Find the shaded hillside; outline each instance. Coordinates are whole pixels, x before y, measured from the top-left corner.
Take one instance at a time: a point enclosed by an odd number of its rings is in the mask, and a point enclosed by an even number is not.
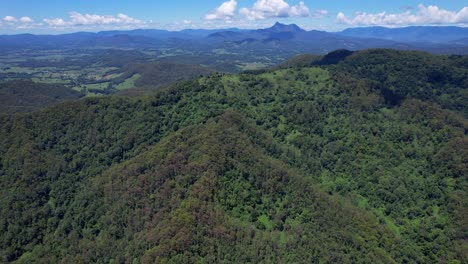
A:
[[[112,82],[118,85],[133,76],[137,76],[131,88],[137,88],[139,91],[144,90],[154,90],[174,83],[179,81],[188,80],[198,77],[211,74],[215,71],[206,67],[194,65],[169,62],[152,62],[137,64],[131,64],[126,66],[123,74],[114,80]],[[138,93],[138,91],[133,91],[126,91],[123,93]]]
[[[365,79],[375,82],[388,104],[398,104],[403,100],[409,98],[416,98],[422,100],[435,102],[444,107],[459,111],[468,117],[468,61],[467,56],[431,56],[426,53],[414,51],[400,51],[380,49],[352,52],[345,50],[339,50],[320,57],[309,55],[302,55],[292,58],[277,67],[281,68],[325,65],[328,69],[338,75],[349,75],[348,77],[342,76],[338,78],[350,78]]]
[[[355,53],[351,56],[341,62],[334,71],[338,73],[348,73],[359,78],[365,78],[377,82],[387,102],[394,103],[399,103],[406,98],[416,98],[425,101],[435,102],[446,108],[456,110],[468,117],[468,60],[466,56],[428,56],[428,54],[417,52],[406,52],[387,50],[369,50]]]
[[[385,53],[400,69],[389,67],[385,75],[414,69],[404,60],[409,57],[420,62],[422,69],[433,67],[434,62],[463,75],[465,57],[437,57],[428,54],[379,50],[349,54],[337,64],[303,66],[235,75],[216,74],[181,83],[146,96],[96,98],[66,103],[27,115],[0,117],[0,213],[0,254],[4,262],[28,263],[32,261],[73,263],[84,262],[162,262],[172,263],[195,262],[249,262],[340,263],[359,262],[402,263],[466,262],[467,177],[468,145],[465,134],[468,123],[452,92],[467,91],[449,78],[440,89],[438,83],[430,84],[446,98],[443,105],[420,89],[421,79],[407,78],[406,86],[412,93],[403,93],[397,104],[387,101],[384,76],[378,76],[380,67],[385,67],[385,62],[377,63],[380,54]],[[356,65],[367,58],[369,76],[363,76]]]
[[[43,107],[65,100],[78,99],[84,95],[58,84],[50,84],[38,83],[30,81],[9,81],[7,82],[0,82],[0,113],[28,112]]]

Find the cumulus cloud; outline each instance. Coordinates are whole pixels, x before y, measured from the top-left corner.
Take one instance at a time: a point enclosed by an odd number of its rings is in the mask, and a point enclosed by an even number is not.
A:
[[[257,0],[254,5],[251,9],[245,8],[240,9],[240,13],[250,19],[255,20],[260,19],[264,19],[268,17],[288,17],[290,9],[290,5],[282,0]]]
[[[257,0],[251,8],[241,8],[238,13],[249,20],[260,20],[270,18],[295,17],[309,17],[311,14],[308,8],[302,0],[296,6],[290,6],[285,0]],[[225,2],[204,17],[205,21],[222,20],[229,22],[235,19],[238,2],[235,0],[230,0]]]
[[[310,16],[310,12],[307,6],[305,6],[304,2],[300,1],[298,5],[291,7],[290,12],[290,16],[299,17],[306,17]]]
[[[124,14],[118,14],[117,16],[105,15],[87,14],[83,14],[75,12],[70,12],[70,20],[69,22],[73,25],[98,25],[121,24],[138,24],[142,23],[142,21],[130,17]]]
[[[235,16],[235,12],[237,8],[237,1],[235,0],[230,0],[223,3],[209,14],[205,15],[205,20],[230,20]]]
[[[35,27],[38,24],[34,23],[34,20],[29,17],[24,16],[24,17],[17,18],[13,16],[5,16],[4,18],[0,20],[0,26],[3,26],[7,28],[22,29],[27,29]]]
[[[458,11],[451,11],[439,8],[438,6],[427,6],[420,4],[416,13],[409,10],[403,13],[391,14],[384,12],[374,14],[362,13],[358,13],[353,17],[348,17],[342,12],[338,13],[337,18],[337,22],[341,24],[352,25],[386,25],[390,26],[407,25],[413,25],[458,24],[468,24],[468,7],[465,7]]]
[[[5,16],[3,19],[3,21],[9,23],[13,23],[17,22],[17,19],[15,17],[11,16]]]
[[[25,23],[32,23],[35,21],[29,17],[24,16],[26,17],[21,17],[19,20],[20,22]]]
[[[252,8],[241,8],[239,13],[245,17],[250,20],[259,20],[269,18],[294,17],[309,17],[310,13],[309,8],[305,5],[303,1],[300,1],[299,4],[291,7],[288,3],[283,0],[257,0]]]
[[[143,21],[130,17],[124,14],[117,14],[116,16],[108,15],[87,14],[83,14],[76,12],[71,12],[69,15],[69,19],[65,20],[61,18],[47,19],[43,19],[43,22],[52,27],[61,27],[84,26],[82,25],[88,26],[111,25],[143,25],[144,23]]]
[[[44,22],[50,26],[55,27],[63,27],[68,25],[69,24],[62,19],[60,18],[56,18],[54,19],[43,19]]]

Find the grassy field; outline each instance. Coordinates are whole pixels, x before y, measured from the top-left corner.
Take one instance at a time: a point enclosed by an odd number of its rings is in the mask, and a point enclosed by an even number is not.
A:
[[[135,86],[134,82],[140,78],[142,76],[139,74],[134,74],[133,76],[127,79],[123,82],[116,86],[114,87],[118,90],[122,90],[134,88]]]
[[[98,96],[106,93],[100,93],[96,91],[107,91],[112,80],[119,77],[122,73],[121,68],[110,66],[100,63],[91,63],[87,66],[83,66],[65,63],[63,67],[60,66],[63,60],[74,60],[84,54],[59,54],[51,50],[50,53],[44,52],[40,52],[19,58],[14,59],[9,56],[0,56],[0,76],[3,81],[18,80],[23,80],[28,79],[37,83],[58,84],[62,84],[71,89],[77,91],[86,91],[87,95],[92,96]],[[117,89],[121,90],[133,87],[133,82],[140,77],[134,74],[130,79],[123,82]],[[25,63],[30,60],[30,63]]]

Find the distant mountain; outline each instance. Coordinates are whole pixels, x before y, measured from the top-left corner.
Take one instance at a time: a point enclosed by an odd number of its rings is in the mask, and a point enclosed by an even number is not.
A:
[[[241,29],[235,28],[230,28],[226,29],[185,29],[179,32],[193,36],[206,37],[217,32],[227,32],[227,31],[231,32],[235,32],[246,31]]]
[[[450,42],[464,37],[468,37],[468,28],[435,26],[418,26],[416,27],[395,28],[377,27],[350,28],[338,33],[340,35],[362,38],[374,38],[390,40],[402,42],[419,42],[442,43]]]
[[[294,33],[305,32],[305,31],[295,24],[286,25],[278,22],[276,22],[272,27],[265,29],[260,29],[256,31],[261,32],[274,33],[283,32],[292,32]]]
[[[133,48],[152,47],[159,41],[156,39],[138,35],[118,34],[121,32],[117,32],[113,35],[104,35],[93,33],[79,32],[77,33],[59,35],[34,35],[30,34],[12,35],[6,35],[0,36],[0,48],[26,48],[30,49],[39,48],[49,48],[53,49],[58,48],[83,48],[106,47]]]
[[[237,41],[245,39],[252,39],[263,40],[268,39],[291,40],[297,40],[301,41],[308,40],[315,40],[320,37],[334,36],[334,34],[322,31],[307,31],[301,28],[294,24],[287,25],[276,22],[273,26],[269,28],[252,30],[236,31],[220,31],[212,34],[207,37],[214,38],[221,38],[225,40],[232,41]]]
[[[125,35],[136,36],[141,36],[158,39],[169,39],[173,38],[186,39],[191,39],[202,38],[218,32],[230,31],[237,32],[242,30],[235,28],[231,28],[229,29],[186,29],[179,31],[173,31],[154,29],[139,29],[127,31],[103,31],[97,34],[104,36]]]
[[[216,39],[229,40],[233,41],[235,40],[239,40],[244,38],[248,38],[248,33],[246,32],[225,31],[220,31],[208,35],[207,38],[212,39]]]
[[[179,38],[188,38],[191,36],[188,34],[186,34],[182,32],[174,32],[165,30],[151,29],[135,29],[137,30],[123,31],[119,30],[111,31],[106,31],[98,32],[97,34],[101,36],[127,35],[132,36],[140,36],[158,39]]]
[[[378,27],[348,29],[341,32],[335,33],[315,30],[307,31],[294,24],[287,25],[276,22],[272,27],[263,29],[245,30],[235,28],[227,29],[188,29],[180,31],[171,31],[155,29],[139,29],[127,31],[106,31],[95,33],[82,32],[60,35],[33,35],[29,34],[0,36],[0,49],[33,48],[78,48],[82,49],[93,48],[169,48],[178,49],[187,53],[208,54],[217,49],[222,49],[231,54],[239,54],[251,56],[271,56],[281,54],[283,58],[302,53],[309,53],[324,54],[337,49],[357,50],[371,48],[390,48],[404,50],[421,50],[438,53],[468,54],[467,39],[468,29],[455,27],[413,27],[393,29]]]
[[[466,37],[464,38],[455,40],[450,43],[461,45],[468,45],[468,37]]]
[[[270,50],[275,53],[279,52],[314,53],[323,54],[338,49],[346,49],[355,50],[371,48],[416,49],[410,45],[389,40],[355,38],[317,30],[306,31],[294,24],[288,25],[277,23],[270,28],[235,32],[231,31],[225,31],[217,32],[208,36],[208,39],[220,41],[224,47],[237,48],[232,46],[241,45],[244,52],[249,51],[265,52],[265,50]]]
[[[283,40],[288,40],[299,39],[301,35],[308,34],[310,33],[306,31],[294,24],[287,25],[276,22],[272,27],[266,29],[262,29],[256,30],[254,32],[259,34],[268,36],[268,38],[278,39]]]

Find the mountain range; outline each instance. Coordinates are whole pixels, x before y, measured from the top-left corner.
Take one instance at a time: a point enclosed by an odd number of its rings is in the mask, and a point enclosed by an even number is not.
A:
[[[57,35],[36,35],[28,34],[0,36],[0,49],[64,48],[154,48],[175,47],[196,52],[208,48],[213,49],[222,48],[230,52],[259,52],[266,49],[272,49],[295,54],[308,52],[324,54],[337,49],[357,50],[371,48],[391,48],[405,50],[423,50],[435,53],[449,53],[464,54],[468,53],[468,28],[454,27],[418,27],[396,28],[371,27],[367,28],[353,28],[338,32],[329,32],[314,30],[307,31],[294,24],[288,25],[277,23],[270,28],[249,30],[235,28],[214,30],[200,29],[187,29],[179,31],[171,31],[155,29],[139,29],[127,31],[105,31],[94,33],[85,32]]]
[[[463,38],[467,39],[468,33],[468,28],[444,26],[412,26],[414,27],[396,28],[374,27],[352,28],[339,32],[340,35],[352,37],[367,38],[374,38],[397,41],[399,42],[416,43],[424,42],[429,43],[447,43],[454,42]]]

